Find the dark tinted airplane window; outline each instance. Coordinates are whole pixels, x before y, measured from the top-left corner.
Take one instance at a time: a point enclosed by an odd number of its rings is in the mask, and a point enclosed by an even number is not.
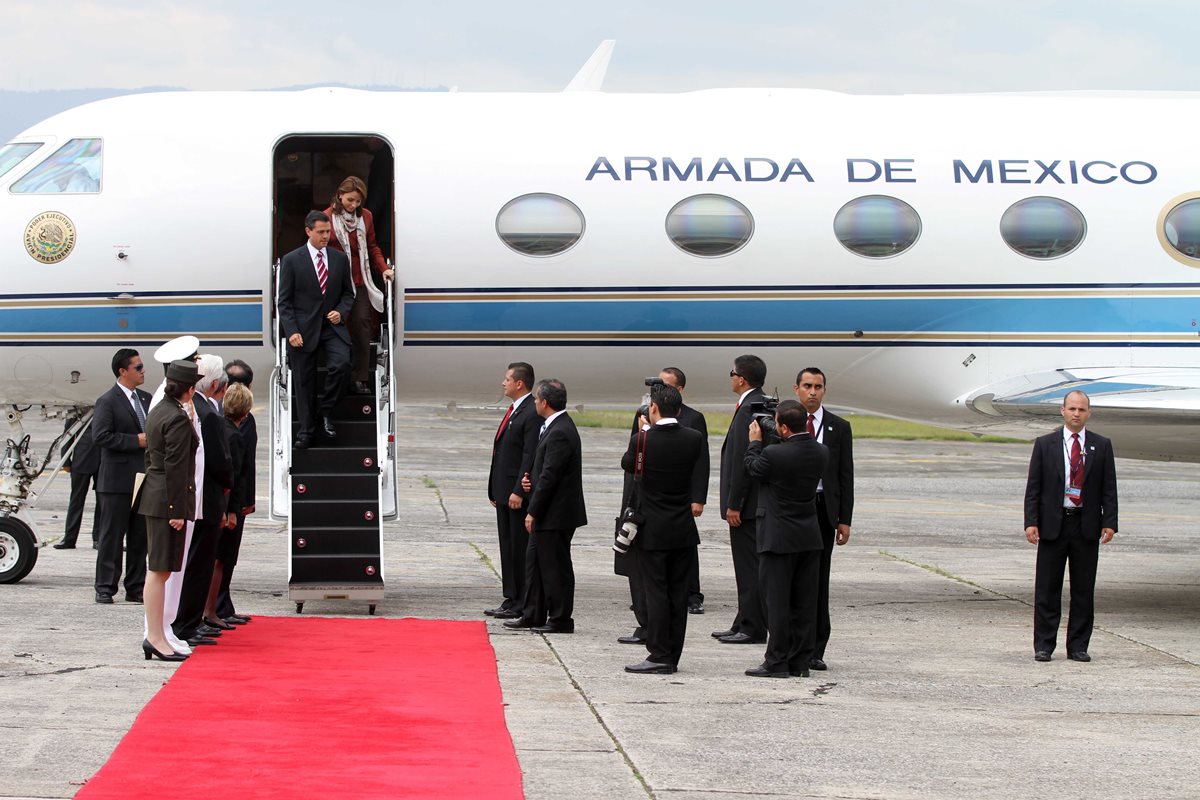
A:
[[[23,177],[14,183],[10,191],[16,193],[96,193],[100,192],[102,160],[102,144],[100,139],[72,139]]]
[[[561,253],[572,247],[582,236],[584,229],[584,218],[579,208],[564,198],[553,194],[535,193],[521,196],[509,201],[499,212],[496,222],[497,234],[506,245],[517,252],[532,256],[547,256]]]
[[[41,146],[37,141],[28,143],[9,143],[0,148],[0,176],[7,174],[10,170]]]
[[[834,220],[834,232],[840,243],[850,251],[867,258],[884,258],[897,255],[912,247],[919,237],[922,229],[920,217],[910,205],[893,197],[874,195],[857,198],[846,203],[837,213]]]
[[[711,194],[705,194],[685,198],[673,207],[666,218],[666,231],[671,241],[682,250],[693,255],[711,257],[728,255],[743,247],[753,234],[754,224],[752,216],[745,206],[729,197]]]
[[[1164,233],[1169,243],[1180,253],[1190,258],[1200,260],[1200,199],[1190,199],[1175,206],[1166,216],[1164,223]]]
[[[1019,254],[1036,259],[1051,259],[1065,255],[1075,249],[1083,240],[1086,233],[1086,221],[1078,209],[1066,201],[1049,197],[1033,197],[1017,201],[1004,212],[1000,224],[1000,233],[1006,244]]]

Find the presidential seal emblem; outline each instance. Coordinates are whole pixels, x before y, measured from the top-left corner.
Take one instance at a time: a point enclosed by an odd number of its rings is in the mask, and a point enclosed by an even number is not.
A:
[[[53,264],[61,262],[72,252],[76,241],[76,230],[71,220],[62,213],[50,211],[41,214],[34,218],[27,226],[24,233],[24,241],[27,251],[31,257],[43,264]]]

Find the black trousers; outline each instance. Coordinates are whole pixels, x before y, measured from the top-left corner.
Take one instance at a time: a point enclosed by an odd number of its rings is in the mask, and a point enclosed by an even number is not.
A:
[[[817,493],[816,498],[817,515],[823,543],[820,560],[815,633],[815,645],[813,649],[813,658],[824,659],[825,650],[831,633],[831,621],[829,609],[829,590],[832,554],[835,546],[835,528],[829,523],[823,493]]]
[[[90,490],[95,484],[95,474],[84,474],[73,471],[70,473],[71,487],[65,525],[65,535],[62,543],[69,546],[75,546],[80,532],[85,504]],[[100,518],[98,500],[94,508],[92,529],[91,534],[93,542],[97,542],[100,528]]]
[[[702,604],[705,599],[700,587],[699,561],[697,556],[693,563],[689,573],[688,584],[688,602],[689,606]]]
[[[316,431],[316,414],[329,415],[341,399],[346,389],[350,363],[350,346],[336,334],[331,324],[323,323],[321,331],[320,343],[315,351],[308,352],[289,346],[288,355],[295,385],[295,399],[300,425],[299,434],[312,438]],[[318,360],[322,355],[327,372],[323,384],[318,388]]]
[[[127,595],[137,597],[142,595],[146,576],[147,564],[147,551],[145,527],[142,515],[131,510],[132,493],[97,492],[99,531],[95,584],[95,592],[115,596],[122,574],[121,564],[122,544],[125,548],[125,563],[124,586]]]
[[[767,669],[774,671],[796,671],[808,668],[813,652],[812,646],[816,616],[816,599],[821,556],[821,551],[809,551],[798,553],[759,553],[760,576],[767,608],[768,635],[765,662]]]
[[[202,622],[204,609],[210,587],[221,530],[219,517],[211,520],[207,517],[195,523],[192,539],[185,566],[177,615],[172,627],[177,637],[185,640],[195,635]]]
[[[646,615],[645,635],[647,640],[648,658],[651,662],[678,665],[684,645],[688,612],[688,587],[692,564],[698,558],[695,545],[685,548],[665,550],[640,550],[637,557],[642,578]]]
[[[1068,653],[1088,650],[1094,623],[1094,590],[1098,563],[1099,541],[1083,536],[1081,529],[1081,516],[1065,516],[1058,538],[1051,541],[1041,539],[1038,544],[1035,578],[1034,649],[1054,652],[1061,618],[1061,606],[1064,569],[1069,567],[1070,585],[1070,607],[1066,642]]]
[[[238,513],[236,528],[224,530],[219,540],[217,556],[222,565],[222,578],[216,601],[216,610],[218,617],[223,619],[237,613],[231,599],[230,590],[232,575],[238,559],[244,526],[245,516]]]
[[[375,313],[365,288],[357,285],[355,299],[350,314],[348,328],[351,338],[351,380],[368,382],[373,366],[370,362],[370,342],[377,337],[378,328],[375,324]]]
[[[767,635],[766,614],[759,588],[759,555],[757,551],[756,519],[743,516],[740,527],[730,527],[730,539],[738,598],[738,611],[731,630],[743,633],[756,640],[765,640]]]
[[[513,608],[520,609],[525,583],[527,538],[524,523],[526,512],[523,508],[515,511],[508,507],[506,498],[497,501],[496,513],[501,566],[502,589],[504,599],[500,608],[508,609]]]
[[[525,598],[522,610],[522,620],[535,625],[550,624],[566,628],[574,628],[573,605],[575,581],[570,549],[575,530],[538,529],[535,525],[533,532],[529,534],[526,555],[526,581]]]

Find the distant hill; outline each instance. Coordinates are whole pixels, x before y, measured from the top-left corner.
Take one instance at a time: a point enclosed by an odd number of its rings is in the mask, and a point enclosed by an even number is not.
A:
[[[182,91],[177,87],[145,87],[136,89],[87,89],[28,91],[14,91],[0,90],[0,143],[5,142],[40,121],[68,109],[91,102],[116,96],[163,91]],[[345,87],[375,91],[449,91],[446,87],[416,88],[372,85]],[[284,87],[276,90],[299,90],[339,84],[311,84],[309,85]]]

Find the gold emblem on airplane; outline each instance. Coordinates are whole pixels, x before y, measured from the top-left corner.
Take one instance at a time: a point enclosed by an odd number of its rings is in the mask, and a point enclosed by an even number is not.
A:
[[[62,213],[50,211],[42,213],[33,219],[27,226],[24,233],[24,241],[27,251],[31,257],[43,264],[54,264],[62,261],[72,252],[76,241],[76,230],[71,220]]]

